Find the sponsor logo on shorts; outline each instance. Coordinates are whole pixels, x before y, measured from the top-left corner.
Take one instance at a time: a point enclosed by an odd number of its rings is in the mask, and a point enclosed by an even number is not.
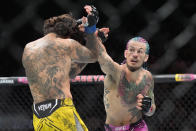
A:
[[[52,104],[50,103],[46,104],[45,104],[38,106],[38,110],[40,111],[44,111],[50,108],[52,108]]]
[[[127,126],[123,126],[121,127],[117,127],[116,126],[115,131],[125,131],[129,129],[129,127]]]

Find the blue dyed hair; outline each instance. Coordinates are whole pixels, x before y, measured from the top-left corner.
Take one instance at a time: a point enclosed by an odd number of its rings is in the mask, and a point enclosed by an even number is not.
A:
[[[129,42],[132,41],[141,42],[146,44],[146,54],[148,54],[149,56],[150,51],[150,47],[147,41],[148,40],[143,39],[145,38],[139,37],[135,37],[131,39],[127,42],[126,49],[128,49]]]
[[[127,42],[126,49],[128,49],[129,42],[132,41],[141,42],[146,44],[146,52],[145,53],[149,55],[150,51],[150,47],[148,41],[147,43],[147,39],[146,41],[143,37],[135,37],[131,39]],[[147,65],[146,61],[143,65],[143,68],[146,69],[147,69]],[[126,58],[125,60],[120,64],[125,64],[126,62]]]

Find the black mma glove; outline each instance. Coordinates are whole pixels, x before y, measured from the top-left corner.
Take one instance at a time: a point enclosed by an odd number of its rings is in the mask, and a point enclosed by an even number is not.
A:
[[[97,24],[99,19],[98,14],[98,12],[96,8],[92,5],[90,5],[92,10],[90,15],[89,13],[87,16],[88,23],[86,25],[88,26],[85,26],[85,31],[87,34],[91,34],[95,32],[96,30],[96,24]]]
[[[89,27],[97,24],[99,20],[98,12],[96,8],[97,7],[92,6],[94,5],[88,5],[91,6],[92,12],[91,10],[91,14],[87,15],[87,23],[84,24],[85,27]],[[79,19],[75,22],[77,22],[77,26],[78,25],[82,24],[82,19],[83,18]]]
[[[149,112],[150,109],[152,104],[152,99],[148,96],[144,96],[144,98],[142,100],[142,112],[145,113]]]
[[[87,15],[88,23],[88,27],[92,26],[97,24],[99,20],[98,12],[95,6],[91,5],[90,5],[92,9],[91,14]]]
[[[98,34],[97,34],[98,36],[102,41],[103,44],[107,39],[107,38],[104,34],[104,33],[98,30]]]

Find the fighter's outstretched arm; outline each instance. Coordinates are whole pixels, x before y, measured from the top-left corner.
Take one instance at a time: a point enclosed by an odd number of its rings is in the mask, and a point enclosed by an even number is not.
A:
[[[86,67],[87,63],[80,63],[72,62],[71,67],[71,69],[69,73],[70,78],[75,78],[77,74],[78,76],[79,72],[80,74],[82,70]],[[102,43],[106,41],[108,36],[109,30],[109,28],[100,28],[102,29],[97,29],[96,33],[95,33],[98,38]],[[89,41],[87,44],[86,42],[86,46],[88,49],[90,45],[91,47],[90,43],[91,44]]]
[[[113,60],[108,54],[104,46],[101,42],[99,42],[98,51],[98,61],[100,65],[101,69],[104,73],[108,75],[115,76],[116,74],[117,73],[118,73],[120,66],[119,64],[114,61]]]

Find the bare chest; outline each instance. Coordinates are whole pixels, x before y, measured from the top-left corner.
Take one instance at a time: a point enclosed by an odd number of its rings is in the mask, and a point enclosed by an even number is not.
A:
[[[117,87],[118,94],[121,98],[123,103],[126,104],[131,105],[129,104],[133,104],[135,103],[137,98],[136,96],[139,94],[144,94],[145,87],[146,85],[146,76],[144,76],[140,79],[142,80],[135,81],[131,81],[129,82],[124,75],[122,78],[121,76],[121,80],[120,78],[118,89]]]

